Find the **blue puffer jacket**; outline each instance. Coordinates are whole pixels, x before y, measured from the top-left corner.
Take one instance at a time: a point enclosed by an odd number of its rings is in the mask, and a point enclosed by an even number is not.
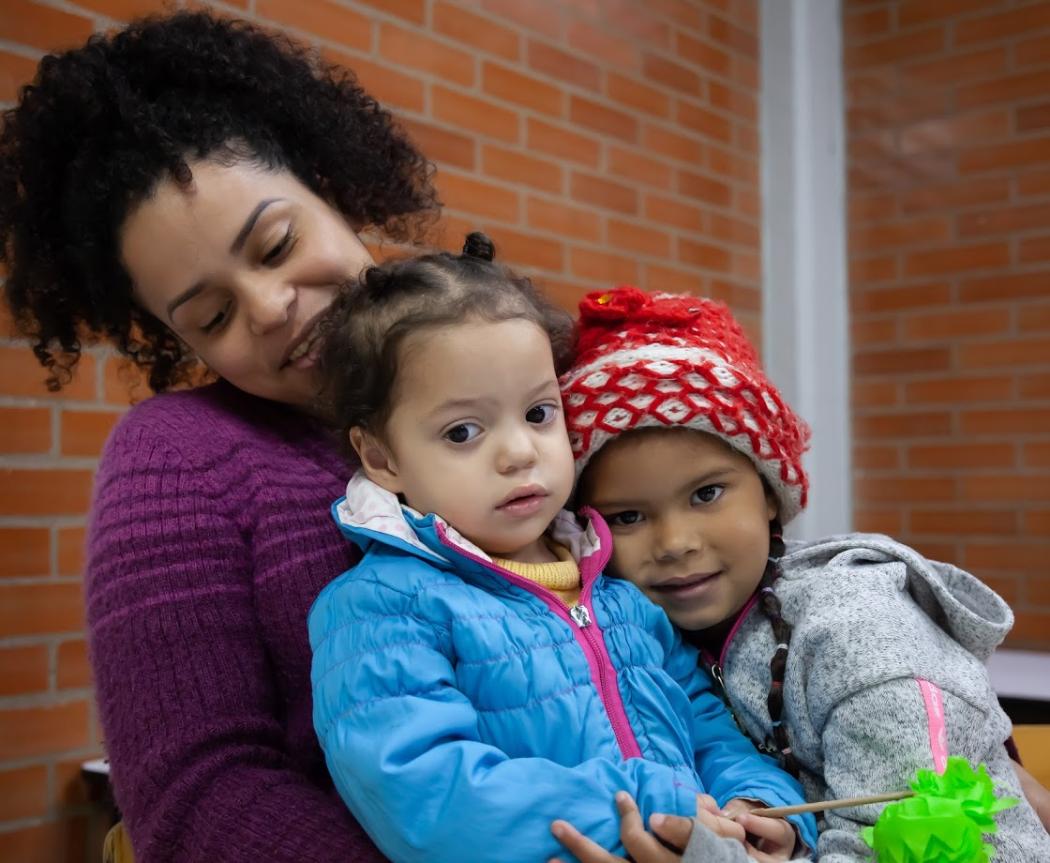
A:
[[[612,541],[597,514],[583,531],[568,512],[552,528],[554,539],[572,550],[581,566],[582,593],[571,611],[554,594],[492,564],[488,557],[435,516],[420,517],[400,507],[395,497],[358,474],[332,510],[344,533],[364,550],[362,562],[324,588],[309,614],[315,726],[339,793],[385,855],[394,861],[540,863],[565,852],[548,831],[551,821],[563,817],[611,851],[622,853],[613,796],[620,788],[634,795],[646,820],[654,812],[693,815],[697,791],[709,792],[722,804],[735,797],[754,798],[775,806],[803,802],[800,786],[752,747],[697,667],[695,651],[683,645],[663,612],[628,583],[600,576]],[[815,846],[815,824],[808,817],[797,822],[808,845]]]

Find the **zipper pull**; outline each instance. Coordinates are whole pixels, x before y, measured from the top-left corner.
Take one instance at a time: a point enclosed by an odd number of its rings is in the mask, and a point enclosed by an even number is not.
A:
[[[737,714],[734,708],[725,685],[723,671],[721,667],[718,663],[712,663],[709,668],[709,672],[719,687],[721,692],[721,699],[726,706],[737,727],[746,739],[751,739],[750,735]],[[757,746],[759,751],[763,751],[761,746]]]
[[[591,623],[591,619],[588,610],[584,604],[576,604],[570,608],[569,613],[574,622],[581,628],[587,628]]]

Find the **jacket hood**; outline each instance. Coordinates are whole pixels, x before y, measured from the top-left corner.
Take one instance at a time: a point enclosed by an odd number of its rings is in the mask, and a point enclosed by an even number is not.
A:
[[[397,496],[368,479],[362,470],[358,470],[348,482],[346,494],[332,505],[332,514],[342,533],[365,553],[377,546],[386,546],[414,555],[442,568],[453,567],[453,551],[491,563],[491,557],[436,514],[424,515],[401,503]],[[570,511],[562,510],[555,518],[548,530],[551,539],[568,548],[578,563],[603,549],[597,525],[598,514],[587,509],[587,521],[583,526]]]
[[[924,612],[951,636],[983,662],[1002,641],[1013,625],[1014,617],[1009,605],[990,588],[974,576],[950,564],[928,560],[916,551],[886,536],[875,534],[847,534],[810,542],[789,542],[785,556],[780,560],[784,590],[790,590],[791,582],[818,577],[835,579],[836,570],[860,571],[865,566],[878,567],[879,572],[893,572],[900,580],[900,588],[906,591]],[[886,564],[898,564],[887,569]],[[872,577],[878,577],[872,568]]]

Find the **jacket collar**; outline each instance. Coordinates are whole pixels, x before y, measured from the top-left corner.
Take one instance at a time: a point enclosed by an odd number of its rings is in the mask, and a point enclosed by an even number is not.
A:
[[[362,470],[358,470],[348,482],[346,494],[332,505],[332,514],[342,533],[361,548],[363,553],[380,546],[392,547],[421,558],[442,568],[451,567],[454,558],[468,557],[492,564],[492,558],[436,514],[424,515],[400,503],[397,496],[368,479]],[[548,532],[553,540],[569,549],[576,561],[580,564],[595,555],[600,555],[600,569],[611,554],[611,541],[602,542],[602,536],[609,537],[608,530],[595,511],[588,509],[584,511],[587,519],[583,526],[571,512],[563,510],[555,517]]]

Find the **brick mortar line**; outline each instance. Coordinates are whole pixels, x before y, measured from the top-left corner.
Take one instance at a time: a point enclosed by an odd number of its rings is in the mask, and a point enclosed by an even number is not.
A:
[[[0,650],[17,649],[29,647],[57,647],[64,643],[86,640],[86,633],[83,629],[75,631],[68,631],[50,632],[30,635],[10,636],[0,636]],[[0,579],[0,587],[5,582]]]
[[[0,712],[41,708],[57,708],[89,701],[94,697],[94,686],[87,686],[36,694],[0,696]],[[80,749],[85,747],[74,747]]]

